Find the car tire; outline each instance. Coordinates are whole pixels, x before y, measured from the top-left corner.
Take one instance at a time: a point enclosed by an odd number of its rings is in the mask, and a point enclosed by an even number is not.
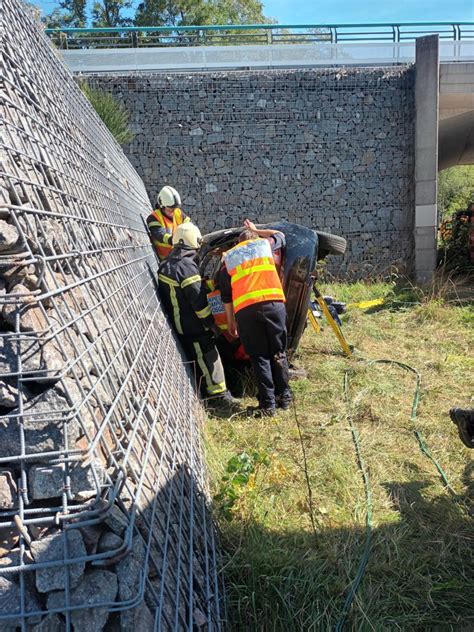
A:
[[[318,260],[322,259],[329,254],[342,255],[345,253],[347,245],[346,239],[340,236],[324,232],[316,231],[318,236]]]

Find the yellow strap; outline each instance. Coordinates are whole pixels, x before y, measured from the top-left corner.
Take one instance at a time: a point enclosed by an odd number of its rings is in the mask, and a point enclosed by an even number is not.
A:
[[[237,267],[238,272],[231,277],[231,283],[233,283],[244,277],[249,275],[255,272],[268,271],[275,271],[276,273],[275,265],[269,264],[261,264],[263,265],[258,265],[248,268],[240,269],[239,271],[240,266]]]
[[[195,312],[198,317],[201,318],[205,318],[211,315],[212,313],[209,305],[206,306],[206,307],[200,310]]]
[[[176,281],[160,273],[158,276],[159,280],[160,280],[169,285],[175,287],[179,287],[179,283]]]
[[[181,282],[181,288],[185,289],[184,288],[197,282],[201,282],[202,280],[200,275],[195,275],[185,279],[185,280]]]
[[[250,299],[274,294],[279,295],[284,299],[284,294],[281,288],[268,288],[261,290],[253,291],[239,297],[233,301],[234,307],[236,307],[242,303]]]
[[[373,306],[381,305],[385,303],[385,299],[383,298],[379,298],[381,299],[376,299],[358,302],[359,303],[353,303],[349,304],[345,307],[350,308],[357,307],[355,308],[365,309],[369,308]]]

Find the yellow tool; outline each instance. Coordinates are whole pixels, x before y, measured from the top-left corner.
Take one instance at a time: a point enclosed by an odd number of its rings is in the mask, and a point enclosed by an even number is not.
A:
[[[352,303],[347,305],[346,307],[349,308],[353,308],[366,309],[375,306],[381,305],[385,303],[385,299],[384,298],[381,298],[377,299],[370,300],[364,301],[362,301],[358,303]]]
[[[313,287],[315,297],[326,319],[333,330],[345,354],[349,356],[352,355],[352,351],[343,334],[341,329],[331,314],[324,299],[316,287]],[[320,334],[321,328],[311,309],[308,309],[308,318],[316,332]]]

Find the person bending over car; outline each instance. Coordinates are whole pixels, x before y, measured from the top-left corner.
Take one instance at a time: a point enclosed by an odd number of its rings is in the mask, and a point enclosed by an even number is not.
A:
[[[226,312],[229,333],[235,337],[240,336],[243,346],[251,361],[258,389],[258,407],[248,410],[258,416],[274,416],[276,407],[287,409],[291,401],[291,392],[289,386],[289,375],[286,351],[287,339],[285,297],[272,252],[284,248],[285,240],[283,233],[271,229],[257,230],[254,223],[245,219],[243,232],[239,235],[239,243],[223,255],[223,265],[219,278],[219,285]]]
[[[203,378],[202,388],[207,398],[208,407],[231,411],[238,401],[232,397],[226,387],[223,365],[215,344],[215,339],[221,332],[215,322],[208,304],[206,290],[202,281],[197,263],[197,252],[202,238],[199,229],[189,221],[177,227],[172,238],[173,249],[160,265],[158,275],[160,295],[163,306],[188,356],[195,361],[198,372]]]

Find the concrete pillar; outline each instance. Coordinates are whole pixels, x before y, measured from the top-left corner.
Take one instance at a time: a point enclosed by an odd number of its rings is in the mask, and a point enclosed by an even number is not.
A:
[[[417,282],[426,283],[432,278],[436,265],[437,207],[438,140],[439,94],[439,47],[438,34],[416,39],[415,96],[416,115],[415,128],[415,274]]]

